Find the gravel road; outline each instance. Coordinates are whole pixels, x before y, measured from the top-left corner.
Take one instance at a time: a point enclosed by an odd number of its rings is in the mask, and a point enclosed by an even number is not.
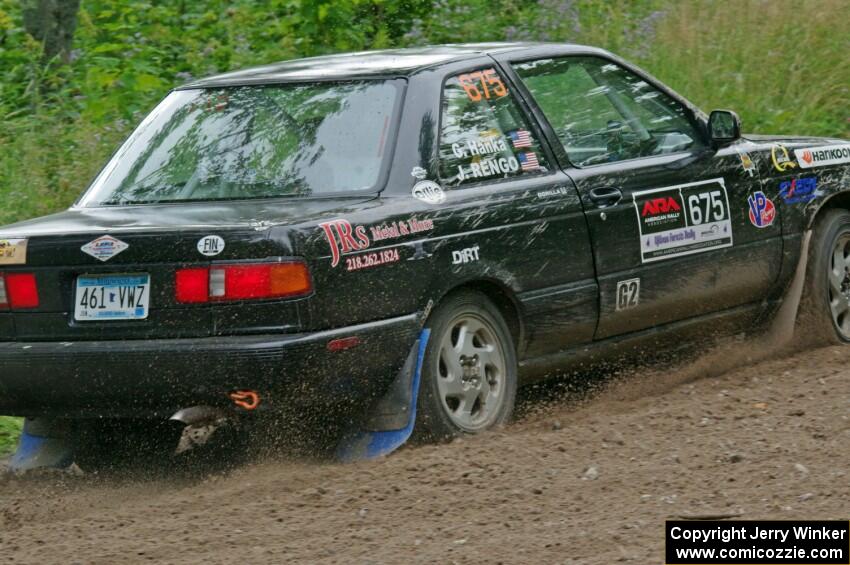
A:
[[[598,391],[579,394],[531,393],[515,423],[496,433],[443,445],[408,447],[383,460],[347,465],[288,461],[283,458],[248,464],[229,471],[213,470],[141,480],[99,478],[56,473],[0,478],[0,561],[19,563],[128,563],[141,562],[208,563],[582,563],[663,563],[663,520],[684,516],[738,516],[748,519],[850,519],[850,348],[831,347],[757,361],[742,347],[675,368],[657,366],[608,379]]]

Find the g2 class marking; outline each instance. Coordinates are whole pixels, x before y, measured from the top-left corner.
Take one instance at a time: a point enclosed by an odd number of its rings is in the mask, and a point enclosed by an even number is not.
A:
[[[622,281],[618,281],[616,291],[616,311],[620,311],[630,309],[636,307],[639,303],[640,286],[641,278],[634,278]]]

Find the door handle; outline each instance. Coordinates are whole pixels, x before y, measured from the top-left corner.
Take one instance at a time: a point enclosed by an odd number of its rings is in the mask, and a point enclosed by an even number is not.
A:
[[[599,207],[608,207],[617,204],[622,198],[622,191],[616,188],[595,188],[590,191],[589,194],[590,199]]]

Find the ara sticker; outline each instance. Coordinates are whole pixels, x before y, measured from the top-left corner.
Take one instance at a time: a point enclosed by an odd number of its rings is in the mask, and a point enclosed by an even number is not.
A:
[[[416,183],[412,190],[413,197],[424,202],[431,204],[439,204],[445,201],[445,194],[440,185],[432,181],[426,181],[428,180]]]
[[[727,192],[723,177],[707,180],[635,192],[633,196],[639,231],[642,263],[669,259],[674,257],[704,252],[733,245],[733,233]]]
[[[17,265],[26,264],[27,249],[28,243],[28,239],[0,239],[0,265]]]
[[[209,235],[200,239],[197,244],[197,248],[198,252],[205,256],[215,256],[221,253],[225,247],[225,243],[224,239],[216,235]]]
[[[809,168],[846,163],[850,163],[850,144],[842,144],[844,145],[798,149],[794,152],[800,167],[804,169]]]
[[[739,155],[742,166],[744,171],[748,173],[750,177],[754,177],[756,171],[756,167],[750,156],[747,152],[743,151],[739,151]]]
[[[419,166],[414,166],[411,171],[411,176],[419,180],[424,180],[427,176],[427,172],[424,168]]]
[[[783,172],[797,167],[797,165],[790,157],[787,148],[780,144],[774,144],[771,149],[771,157],[773,164],[777,171]]]
[[[748,205],[749,209],[748,213],[751,224],[758,228],[766,228],[773,224],[776,214],[776,209],[774,203],[761,191],[757,191],[748,197]]]
[[[785,204],[789,204],[808,203],[817,197],[817,181],[816,177],[808,177],[806,178],[800,178],[782,182],[779,186],[779,194]]]
[[[81,250],[85,253],[103,262],[105,262],[127,249],[129,245],[111,236],[106,235],[96,239],[82,246]]]
[[[616,291],[616,311],[620,311],[630,309],[636,307],[639,303],[640,286],[641,278],[634,278],[622,281],[618,281]]]

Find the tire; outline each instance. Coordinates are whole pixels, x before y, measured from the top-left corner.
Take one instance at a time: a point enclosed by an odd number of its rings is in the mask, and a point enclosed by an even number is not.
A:
[[[835,209],[826,211],[817,223],[811,237],[804,290],[801,298],[796,330],[797,342],[808,347],[831,344],[850,343],[850,211]]]
[[[157,470],[166,466],[173,457],[184,428],[183,424],[171,421],[110,419],[78,423],[74,439],[74,460],[84,471],[95,472],[105,472],[132,469]]]
[[[482,293],[471,291],[463,291],[449,296],[433,313],[426,325],[431,331],[423,362],[414,438],[421,441],[437,441],[484,432],[508,421],[513,411],[517,389],[517,363],[515,346],[509,330],[497,307]]]

